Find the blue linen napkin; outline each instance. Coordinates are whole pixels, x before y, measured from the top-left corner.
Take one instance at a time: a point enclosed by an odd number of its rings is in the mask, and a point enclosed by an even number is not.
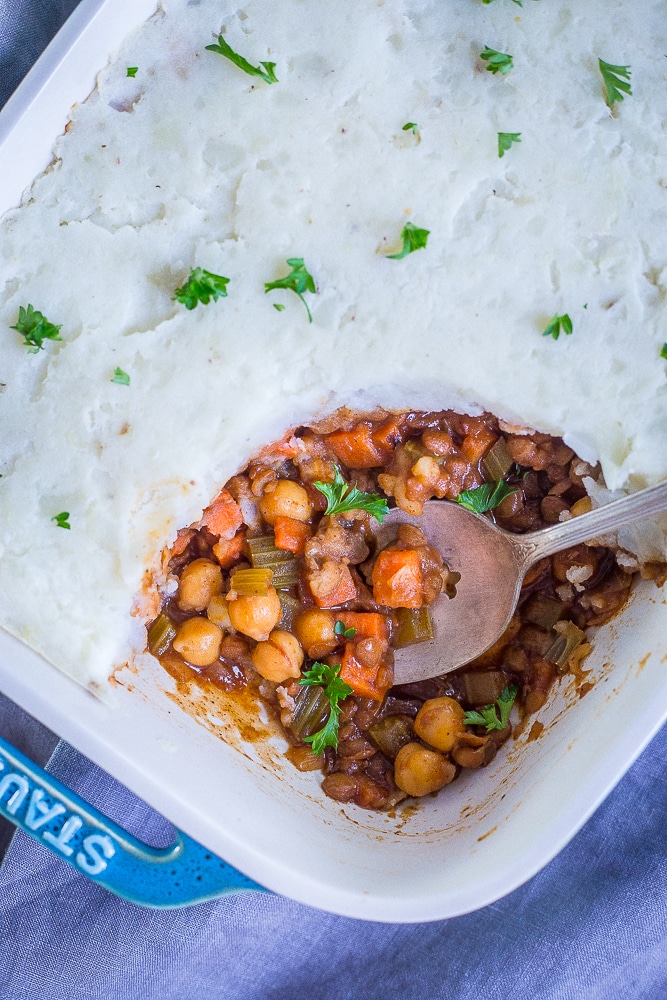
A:
[[[572,843],[536,877],[506,898],[475,913],[447,921],[416,925],[382,925],[333,916],[274,895],[246,894],[176,911],[149,911],[117,899],[84,878],[21,832],[14,837],[0,869],[0,1000],[191,1000],[357,1000],[481,1000],[665,1000],[667,993],[667,730],[662,731]],[[77,0],[0,0],[0,104],[5,100],[75,4]],[[48,768],[71,788],[156,845],[168,841],[168,822],[64,742],[58,743]],[[0,731],[38,759],[46,758],[56,739],[4,698],[0,702]]]

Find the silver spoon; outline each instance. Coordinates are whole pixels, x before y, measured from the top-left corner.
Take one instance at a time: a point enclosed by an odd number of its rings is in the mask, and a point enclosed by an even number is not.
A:
[[[633,522],[667,510],[667,481],[615,501],[577,517],[525,535],[517,535],[502,530],[482,515],[474,514],[455,502],[434,500],[426,502],[422,517],[412,517],[396,507],[374,531],[380,547],[392,542],[401,523],[413,524],[424,531],[430,543],[442,554],[449,569],[461,574],[453,599],[440,595],[430,607],[436,638],[395,651],[395,684],[416,682],[449,672],[469,662],[487,650],[505,631],[515,610],[525,574],[532,565],[545,557]]]

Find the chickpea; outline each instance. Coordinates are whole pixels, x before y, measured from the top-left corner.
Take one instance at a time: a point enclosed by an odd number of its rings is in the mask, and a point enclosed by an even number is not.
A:
[[[204,558],[199,558],[188,564],[183,570],[180,577],[177,600],[180,608],[185,611],[201,611],[206,609],[212,598],[222,592],[222,571],[218,564]]]
[[[422,456],[415,464],[411,470],[412,475],[425,485],[431,487],[436,485],[441,475],[441,469],[437,462],[432,458],[428,456]]]
[[[227,599],[221,594],[213,597],[207,606],[206,613],[208,618],[223,630],[229,628],[231,624]]]
[[[414,721],[414,729],[416,734],[428,744],[445,753],[449,752],[453,749],[461,735],[467,731],[463,721],[465,713],[460,704],[453,698],[444,696],[428,700],[423,704]]]
[[[308,521],[312,513],[312,504],[307,492],[304,487],[290,480],[283,479],[267,483],[264,494],[259,502],[259,508],[263,518],[269,525],[273,525],[277,517],[282,516],[289,517],[302,522]]]
[[[582,514],[590,512],[592,508],[592,502],[590,496],[585,496],[576,501],[570,509],[570,513],[572,517],[576,517]]]
[[[238,631],[258,641],[266,641],[282,616],[282,608],[275,588],[269,587],[266,595],[250,596],[240,596],[233,600],[228,602],[228,608],[231,625]]]
[[[316,659],[334,651],[341,639],[334,632],[336,617],[334,613],[328,610],[313,608],[300,613],[294,621],[294,631],[299,641],[306,651],[309,657]]]
[[[304,657],[303,651],[296,637],[289,632],[282,630],[275,630],[270,633],[267,641],[259,642],[251,654],[254,667],[265,679],[279,683],[291,678],[296,678],[300,676],[300,670]]]
[[[452,781],[456,773],[456,768],[452,763],[438,752],[430,750],[415,742],[411,742],[402,747],[396,756],[394,778],[397,785],[401,790],[412,796],[422,796],[436,791]]]
[[[173,647],[186,661],[194,666],[202,667],[210,665],[217,660],[223,635],[222,631],[212,622],[206,618],[197,616],[188,619],[180,625],[173,641]]]

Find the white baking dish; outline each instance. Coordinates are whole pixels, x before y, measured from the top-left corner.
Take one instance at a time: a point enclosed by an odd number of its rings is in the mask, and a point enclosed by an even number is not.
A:
[[[7,634],[0,633],[0,689],[148,801],[181,828],[261,884],[303,902],[349,916],[388,921],[420,921],[454,916],[490,903],[528,879],[568,841],[613,786],[667,716],[667,674],[663,665],[667,621],[662,593],[652,584],[642,584],[623,614],[596,636],[594,654],[585,664],[596,684],[580,699],[570,677],[559,685],[539,717],[546,729],[537,741],[523,737],[484,771],[467,775],[444,793],[402,813],[376,815],[326,799],[319,789],[319,775],[301,774],[281,758],[284,747],[277,741],[242,742],[221,704],[200,705],[200,721],[180,709],[166,674],[150,665],[139,676],[126,672],[112,690],[114,705],[99,701]],[[84,98],[94,83],[94,74],[124,35],[154,8],[154,0],[85,0],[0,116],[0,213],[18,202],[22,190],[48,161],[50,144],[65,124],[70,104]]]

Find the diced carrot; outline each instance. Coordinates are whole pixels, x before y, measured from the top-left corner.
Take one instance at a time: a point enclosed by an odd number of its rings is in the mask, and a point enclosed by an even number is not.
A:
[[[402,420],[395,418],[391,418],[379,426],[372,430],[371,435],[373,441],[377,448],[381,451],[385,453],[385,457],[389,458],[394,449],[401,441],[403,424]]]
[[[215,498],[212,502],[211,506],[216,503],[227,503],[233,500],[232,495],[228,489],[223,488]]]
[[[371,424],[360,423],[348,431],[337,431],[327,435],[326,440],[340,461],[350,469],[366,469],[381,466],[389,456],[389,452],[379,447],[373,440]]]
[[[342,621],[346,629],[354,628],[356,632],[356,639],[367,638],[376,638],[388,643],[389,637],[389,630],[387,618],[383,614],[372,612],[360,612],[340,611],[336,616],[336,620]]]
[[[321,608],[328,608],[335,607],[357,597],[357,589],[347,564],[338,563],[331,559],[325,558],[321,569],[309,572],[308,580],[311,591],[316,604]]]
[[[258,463],[271,462],[277,459],[293,459],[299,450],[297,439],[290,430],[280,441],[269,446],[262,450],[254,461]]]
[[[275,518],[274,525],[275,546],[279,549],[289,551],[297,555],[303,554],[306,541],[313,535],[313,528],[306,523],[290,517],[280,515]]]
[[[245,539],[245,532],[241,532],[230,539],[220,539],[213,547],[213,553],[218,562],[223,569],[229,569],[240,559],[243,553],[243,547]]]
[[[345,650],[341,661],[340,678],[352,687],[354,694],[381,702],[391,684],[391,672],[383,669],[382,665],[373,667],[366,667],[355,656],[356,642],[348,642],[345,646]],[[379,684],[379,674],[387,679],[387,686]]]
[[[227,491],[223,490],[211,505],[204,510],[202,517],[202,522],[212,534],[224,539],[232,539],[243,522],[242,514],[239,506]]]
[[[385,549],[378,554],[372,571],[373,594],[376,602],[388,607],[419,608],[423,602],[423,580],[420,556],[414,549]]]
[[[194,529],[179,529],[177,535],[176,539],[170,550],[170,558],[172,558],[183,553],[187,547],[191,539],[195,534]]]
[[[497,434],[485,427],[479,427],[472,433],[466,435],[461,446],[461,450],[465,458],[471,463],[475,463],[481,459],[495,442],[498,436]]]

